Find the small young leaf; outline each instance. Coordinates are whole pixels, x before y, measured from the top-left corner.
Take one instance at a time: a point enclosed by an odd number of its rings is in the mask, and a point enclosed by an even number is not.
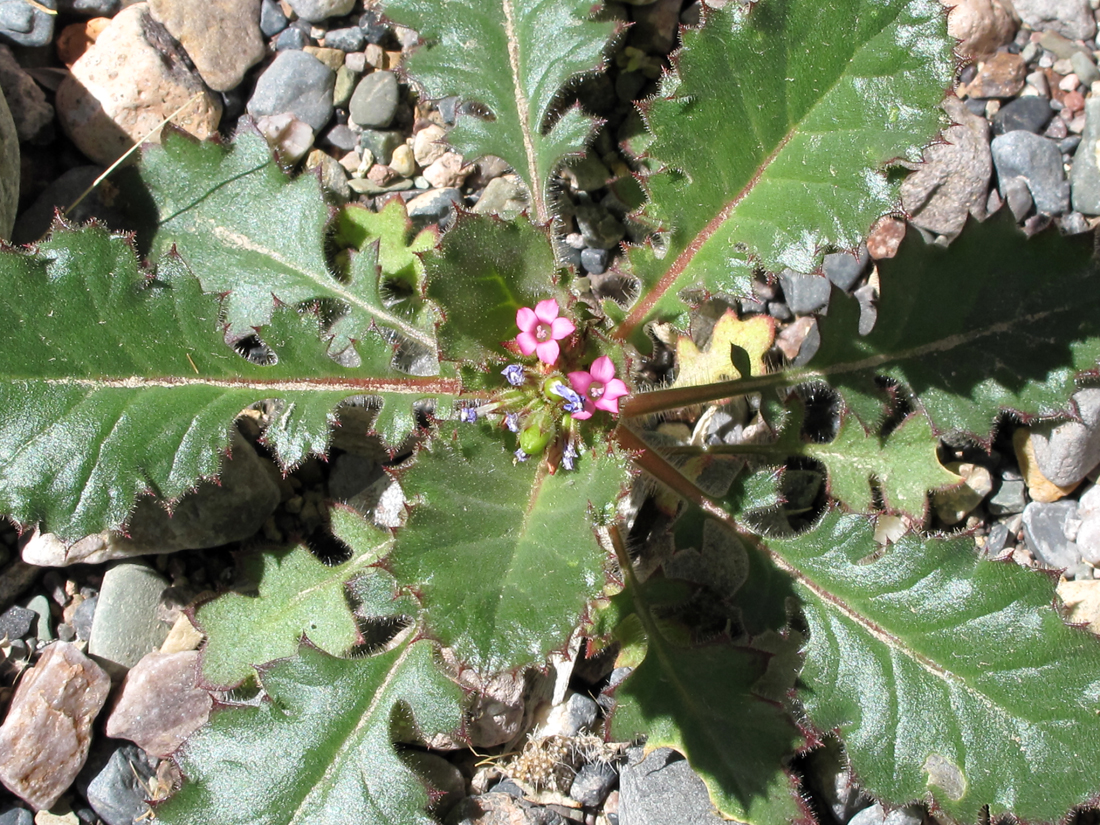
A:
[[[231,329],[244,334],[269,321],[277,301],[293,306],[323,299],[333,302],[346,314],[340,338],[363,338],[376,326],[428,348],[435,348],[430,326],[412,321],[387,306],[379,292],[378,273],[372,268],[368,275],[345,285],[330,272],[324,254],[324,232],[329,216],[317,177],[305,174],[291,181],[274,160],[266,141],[256,133],[244,130],[228,148],[213,142],[198,143],[176,132],[166,134],[163,146],[148,150],[140,173],[154,200],[158,217],[152,251],[161,257],[174,246],[209,293],[228,293],[226,312]],[[347,345],[338,340],[336,351]]]
[[[615,24],[588,20],[594,5],[588,0],[462,0],[449,3],[447,14],[440,14],[437,0],[387,0],[383,7],[388,18],[418,31],[426,43],[408,61],[408,72],[423,87],[427,100],[456,95],[488,110],[483,115],[464,114],[447,137],[452,145],[469,159],[492,154],[510,163],[532,192],[535,219],[541,223],[550,219],[545,189],[549,175],[565,155],[582,153],[597,123],[574,106],[555,119],[553,109],[557,98],[576,75],[597,69]]]
[[[771,0],[707,13],[703,28],[685,31],[675,70],[645,115],[655,139],[647,151],[670,170],[649,178],[652,203],[648,216],[668,231],[660,258],[653,247],[636,248],[630,256],[634,275],[641,279],[641,297],[617,333],[625,338],[653,315],[674,319],[684,311],[677,294],[697,284],[712,292],[742,292],[751,280],[753,266],[811,272],[824,246],[855,247],[876,218],[898,206],[898,188],[881,173],[896,158],[918,159],[921,149],[941,125],[941,91],[949,85],[954,65],[942,6],[934,0]]]
[[[439,329],[439,340],[443,359],[456,361],[465,360],[481,363],[508,356],[502,345],[517,335],[516,312],[521,306],[534,307],[537,302],[553,295],[554,255],[546,231],[534,226],[523,216],[510,223],[493,218],[462,214],[444,237],[438,254],[427,260],[429,297],[438,303],[446,314],[446,323]]]
[[[550,474],[537,458],[517,465],[498,435],[479,425],[464,425],[452,437],[436,439],[402,478],[404,487],[420,495],[403,530],[399,531],[389,565],[399,582],[421,597],[427,631],[480,672],[500,671],[541,660],[549,650],[565,641],[587,602],[602,586],[605,555],[597,541],[591,513],[605,519],[629,477],[623,455],[586,453],[577,460],[575,470]]]
[[[303,547],[263,552],[247,558],[243,565],[244,579],[256,585],[257,596],[227,593],[200,606],[196,612],[197,622],[208,637],[202,660],[203,677],[210,685],[225,686],[237,684],[254,673],[253,666],[293,655],[303,634],[317,647],[334,655],[343,655],[359,638],[359,632],[347,602],[347,584],[353,578],[363,575],[390,578],[382,571],[370,568],[388,549],[392,539],[388,532],[372,528],[373,534],[369,538],[358,528],[351,559],[334,567],[326,566]]]
[[[928,797],[956,822],[976,822],[986,804],[994,819],[1010,812],[1024,820],[1058,822],[1068,810],[1095,798],[1100,788],[1094,757],[1100,737],[1100,642],[1085,630],[1066,626],[1056,610],[1054,583],[1012,563],[980,560],[971,539],[923,540],[911,534],[886,549],[875,543],[869,519],[830,512],[812,532],[790,539],[769,541],[769,548],[800,571],[796,576],[809,628],[802,698],[812,722],[822,731],[839,730],[862,787],[896,805]]]
[[[157,820],[172,825],[207,825],[214,817],[219,825],[330,825],[334,823],[407,823],[411,825],[435,825],[425,812],[430,796],[414,772],[405,765],[394,746],[395,729],[413,727],[422,738],[451,732],[461,724],[461,690],[438,672],[430,643],[422,641],[367,658],[347,660],[332,657],[305,644],[294,657],[274,663],[259,673],[267,698],[257,707],[230,707],[215,713],[209,724],[189,739],[176,758],[186,779],[181,791],[157,808]]]

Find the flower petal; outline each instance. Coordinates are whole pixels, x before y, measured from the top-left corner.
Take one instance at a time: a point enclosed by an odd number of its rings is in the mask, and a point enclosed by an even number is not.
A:
[[[582,411],[578,412],[574,412],[571,414],[573,419],[580,420],[586,420],[592,417],[592,412],[587,407]]]
[[[556,363],[560,353],[560,346],[553,340],[537,343],[536,350],[537,354],[540,361],[548,365],[552,365]]]
[[[595,380],[607,385],[615,376],[616,368],[613,361],[607,356],[602,356],[594,360],[590,368],[590,372]]]
[[[535,352],[538,346],[538,343],[532,331],[525,331],[517,335],[515,340],[522,354],[528,356]]]
[[[556,299],[551,298],[537,303],[534,312],[538,319],[544,323],[550,324],[559,316],[560,308]]]
[[[532,332],[539,321],[536,314],[531,308],[525,307],[521,307],[517,310],[516,321],[517,326],[524,332]]]
[[[571,320],[564,318],[555,318],[551,323],[551,338],[557,340],[564,338],[572,334],[576,329],[575,325]]]
[[[577,371],[566,374],[570,383],[577,392],[582,395],[586,395],[590,386],[594,379],[592,375],[586,371]]]
[[[605,385],[604,395],[595,403],[595,407],[617,415],[619,411],[618,399],[623,396],[630,393],[624,382],[619,379],[613,379]]]

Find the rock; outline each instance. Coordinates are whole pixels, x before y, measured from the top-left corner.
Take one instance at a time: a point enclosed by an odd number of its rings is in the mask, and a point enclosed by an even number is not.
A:
[[[1031,500],[1043,502],[1051,502],[1061,499],[1076,488],[1076,484],[1063,486],[1057,485],[1044,476],[1038,466],[1033,443],[1028,428],[1020,427],[1013,434],[1013,448]]]
[[[13,605],[0,616],[0,637],[5,637],[9,640],[20,639],[26,637],[30,634],[32,625],[37,617],[35,612],[23,607]]]
[[[44,595],[40,594],[30,599],[26,608],[36,614],[35,633],[38,639],[44,641],[51,641],[55,638],[53,630],[52,614],[49,599]]]
[[[1001,135],[1011,131],[1021,130],[1038,134],[1042,132],[1055,114],[1047,98],[1035,96],[1027,96],[1011,101],[997,111],[992,120],[994,135]]]
[[[1010,0],[940,0],[950,11],[948,17],[948,33],[962,42],[955,49],[960,55],[979,58],[994,53],[999,47],[1012,41],[1020,22]]]
[[[1035,424],[1030,429],[1030,438],[1039,470],[1050,481],[1060,486],[1075,485],[1100,463],[1100,388],[1087,388],[1074,393],[1073,398],[1081,421],[1049,422]]]
[[[1077,517],[1081,523],[1078,529],[1075,541],[1084,560],[1095,566],[1100,567],[1100,486],[1094,485],[1081,496],[1078,504]]]
[[[423,175],[433,187],[443,189],[460,187],[472,171],[472,167],[464,167],[464,161],[462,155],[448,151],[423,170]]]
[[[947,526],[955,525],[965,519],[967,515],[979,506],[986,496],[991,492],[993,487],[991,474],[987,468],[971,463],[953,462],[945,465],[946,469],[962,477],[962,483],[948,489],[935,492],[932,499],[936,513]]]
[[[583,765],[577,773],[570,787],[569,796],[582,805],[589,807],[597,807],[603,803],[618,781],[618,773],[612,764],[604,762],[596,762]]]
[[[0,88],[7,103],[20,142],[30,141],[40,135],[54,119],[54,108],[47,102],[45,94],[41,89],[17,62],[8,46],[0,45]]]
[[[81,825],[81,820],[74,811],[69,810],[62,813],[54,813],[53,811],[43,810],[34,815],[34,825]],[[95,816],[94,811],[91,816]]]
[[[334,72],[335,72],[344,66],[344,53],[337,49],[320,47],[308,45],[303,48],[304,52],[316,58]]]
[[[870,259],[866,246],[861,245],[854,254],[850,252],[843,252],[831,253],[824,256],[822,268],[823,274],[836,286],[843,291],[848,292],[865,272]]]
[[[288,113],[260,117],[256,121],[256,128],[264,137],[270,146],[278,152],[281,161],[289,165],[295,164],[310,151],[314,140],[314,131],[305,123]]]
[[[1022,222],[1027,216],[1034,204],[1030,191],[1025,180],[1019,177],[1013,177],[1004,182],[1003,191],[1004,199],[1017,222]]]
[[[105,702],[110,688],[110,679],[102,669],[71,643],[57,642],[45,648],[37,664],[25,672],[14,693],[8,713],[0,730],[0,782],[37,810],[51,808],[72,782],[87,758],[93,721]]]
[[[552,708],[545,721],[537,729],[537,735],[544,738],[553,736],[574,737],[583,731],[590,729],[598,716],[598,705],[593,699],[582,694],[572,693],[563,702]]]
[[[1067,621],[1078,624],[1086,624],[1092,633],[1100,634],[1100,580],[1060,580],[1057,586],[1057,592],[1067,608]]]
[[[24,47],[39,47],[47,45],[53,37],[55,15],[48,11],[57,9],[57,0],[36,0],[37,8],[24,0],[0,0],[0,41]]]
[[[794,314],[806,315],[826,311],[831,291],[831,282],[826,278],[819,275],[799,273],[785,269],[778,275],[787,305]]]
[[[316,23],[332,17],[338,17],[350,14],[355,4],[355,0],[287,0],[290,7],[303,19],[312,23]]]
[[[1006,52],[1000,52],[979,65],[978,73],[968,86],[967,93],[972,98],[1012,98],[1023,90],[1027,70],[1025,62],[1019,55]]]
[[[393,121],[399,101],[399,89],[396,74],[386,71],[376,71],[363,77],[359,82],[351,99],[349,107],[349,117],[352,122],[364,128],[388,128]]]
[[[880,803],[876,803],[860,811],[848,821],[848,825],[921,825],[924,819],[922,809],[917,806],[909,806],[894,810],[887,814]]]
[[[529,207],[529,196],[526,188],[517,176],[511,174],[490,180],[472,210],[475,214],[495,214],[506,220],[512,220]]]
[[[619,243],[626,236],[626,230],[622,223],[609,212],[606,208],[594,203],[582,203],[576,205],[575,212],[575,217],[578,229],[582,236],[587,247],[601,249],[612,249],[617,247]]]
[[[262,34],[269,38],[274,37],[287,28],[288,20],[278,3],[273,0],[261,0],[259,24]]]
[[[255,89],[247,105],[247,110],[255,119],[267,115],[289,113],[307,124],[316,132],[320,131],[331,118],[333,111],[333,91],[335,83],[335,74],[319,60],[301,51],[283,51],[278,54],[275,59],[259,77]]]
[[[200,483],[198,489],[179,500],[170,514],[157,500],[145,498],[139,500],[126,531],[128,535],[110,531],[86,537],[68,545],[52,534],[36,533],[23,549],[23,559],[29,563],[44,566],[65,566],[75,563],[94,563],[142,555],[169,553],[184,549],[200,549],[218,546],[250,537],[258,531],[281,501],[281,491],[270,471],[270,466],[235,429],[230,440],[231,460],[224,461],[217,483],[210,481]]]
[[[603,274],[606,270],[610,251],[602,249],[592,249],[586,248],[580,251],[580,264],[584,271],[589,274]]]
[[[403,177],[410,178],[416,174],[417,169],[412,150],[407,144],[401,144],[394,149],[391,159],[390,166],[397,174]]]
[[[606,166],[596,157],[586,154],[580,159],[563,167],[562,174],[575,191],[591,191],[599,189],[606,185],[611,175]]]
[[[906,222],[893,216],[885,216],[877,221],[873,226],[866,242],[869,255],[874,261],[889,258],[895,256],[906,231]]]
[[[428,166],[447,152],[448,148],[445,143],[446,131],[440,126],[433,124],[418,131],[414,138],[413,149],[414,157],[418,165],[422,167]]]
[[[91,635],[91,630],[94,620],[95,611],[98,604],[98,596],[91,596],[93,597],[83,600],[73,613],[72,624],[79,640],[85,641],[89,640]]]
[[[1068,577],[1077,576],[1085,571],[1077,545],[1066,536],[1067,524],[1077,519],[1078,502],[1070,500],[1052,502],[1030,502],[1023,511],[1023,526],[1028,547],[1037,560],[1049,568],[1065,570]]]
[[[987,510],[991,516],[1001,516],[1014,514],[1022,512],[1027,503],[1025,483],[1022,478],[1003,478],[999,488],[987,503]]]
[[[1077,211],[1089,215],[1100,215],[1100,165],[1097,158],[1097,149],[1100,144],[1100,98],[1091,97],[1086,101],[1085,108],[1086,120],[1080,143],[1076,150],[1070,176],[1073,208]]]
[[[1021,20],[1032,29],[1039,31],[1051,30],[1071,40],[1086,40],[1093,37],[1097,30],[1096,23],[1087,0],[1013,0],[1014,7]]]
[[[59,86],[56,99],[58,118],[64,130],[83,153],[96,162],[107,166],[151,132],[150,141],[159,142],[160,122],[189,102],[188,107],[173,118],[173,123],[201,139],[211,136],[216,131],[222,112],[221,99],[204,88],[201,78],[189,68],[189,60],[165,30],[152,19],[144,2],[121,11],[82,57],[73,64],[71,73]]]
[[[434,189],[413,198],[406,204],[409,218],[420,226],[436,223],[443,224],[449,223],[455,204],[462,204],[461,193],[458,189]]]
[[[306,158],[305,169],[319,171],[322,185],[326,191],[332,193],[341,203],[346,202],[350,199],[351,195],[346,172],[337,160],[319,149],[313,149]]]
[[[346,108],[350,101],[360,75],[345,65],[341,65],[336,70],[333,94],[333,103],[336,108]],[[346,125],[338,124],[337,128],[349,129]],[[355,146],[354,141],[351,146]]]
[[[176,620],[160,648],[161,653],[169,654],[197,650],[204,637],[192,624],[186,613],[182,612],[177,616]]]
[[[2,89],[0,87],[0,239],[11,239],[19,204],[19,189],[21,173],[20,151],[17,130]]]
[[[145,655],[127,674],[118,700],[107,721],[106,732],[109,737],[132,740],[152,756],[165,758],[175,751],[188,736],[207,721],[212,705],[210,694],[196,685],[200,653],[194,650],[174,653],[152,652]]]
[[[0,811],[0,825],[35,825],[35,815],[25,808],[16,808],[5,806]]]
[[[146,799],[146,788],[156,774],[156,763],[138,748],[132,745],[123,745],[114,752],[105,766],[88,785],[87,800],[98,816],[108,825],[133,825],[137,822],[144,822],[150,819],[150,807]]]
[[[647,5],[635,7],[632,17],[634,22],[630,32],[628,44],[647,54],[667,54],[677,45],[679,30],[679,18],[682,6],[681,0],[655,0]]]
[[[294,26],[285,29],[276,39],[275,44],[275,48],[277,52],[288,51],[301,51],[309,44],[309,36],[301,29]]]
[[[1069,185],[1065,178],[1061,155],[1056,144],[1042,136],[1023,131],[1013,131],[994,138],[991,145],[991,153],[999,178],[1001,195],[1005,196],[1007,180],[1018,176],[1025,180],[1038,211],[1048,215],[1057,216],[1069,211]]]
[[[384,130],[364,129],[360,136],[360,146],[370,151],[374,159],[379,163],[386,165],[392,160],[392,154],[394,150],[405,142],[403,134],[395,130]]]
[[[161,595],[169,583],[150,567],[135,563],[120,563],[106,572],[103,579],[87,651],[111,672],[119,674],[133,667],[148,653],[157,649],[166,638],[169,629],[156,618],[156,611]]]
[[[619,825],[718,825],[725,822],[712,805],[705,786],[682,756],[669,748],[657,748],[645,757],[641,748],[631,748],[628,752],[628,762],[621,769],[620,782]]]
[[[504,793],[488,793],[463,799],[451,812],[446,821],[446,825],[560,825],[560,818],[554,820],[536,816],[537,810]]]
[[[149,10],[154,19],[163,24],[185,49],[200,75],[209,87],[217,91],[227,91],[239,85],[248,69],[260,61],[265,55],[265,46],[259,24],[260,0],[204,0],[199,5],[189,0],[149,0]]]
[[[1092,83],[1100,80],[1100,71],[1092,58],[1085,52],[1075,51],[1069,58],[1074,71],[1078,76],[1079,82],[1086,87],[1091,87]]]
[[[113,17],[118,11],[122,4],[121,0],[59,0],[58,10],[62,12],[69,12],[94,17]],[[133,5],[133,0],[126,0],[126,5]]]
[[[333,29],[326,32],[324,40],[326,47],[340,50],[344,52],[358,52],[362,50],[366,42],[365,36],[359,26],[345,28]]]

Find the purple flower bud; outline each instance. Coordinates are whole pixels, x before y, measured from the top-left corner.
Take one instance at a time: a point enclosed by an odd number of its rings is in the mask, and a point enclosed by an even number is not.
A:
[[[508,430],[514,433],[518,433],[520,429],[519,422],[519,417],[517,413],[506,413],[504,421]]]
[[[514,454],[514,457],[517,462],[524,462],[529,458],[528,454],[521,449],[517,449]]]
[[[472,407],[462,407],[459,412],[460,420],[464,423],[476,423],[478,416],[477,408]]]
[[[567,442],[562,454],[561,463],[565,468],[567,470],[572,471],[574,468],[574,461],[578,455],[573,443],[571,442]]]
[[[564,410],[569,413],[579,412],[583,410],[585,405],[585,399],[571,388],[562,383],[557,383],[551,389],[552,392],[567,401],[563,406]]]
[[[513,364],[506,367],[501,373],[506,379],[511,386],[520,386],[524,383],[525,379],[524,371],[522,366],[518,364]]]

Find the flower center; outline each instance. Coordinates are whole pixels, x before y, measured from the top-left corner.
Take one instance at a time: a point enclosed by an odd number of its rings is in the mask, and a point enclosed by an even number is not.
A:
[[[605,388],[602,382],[593,381],[588,388],[588,397],[594,401],[599,399],[602,397]]]
[[[535,334],[536,341],[543,342],[550,340],[552,334],[550,326],[545,324],[539,324],[536,329]]]

